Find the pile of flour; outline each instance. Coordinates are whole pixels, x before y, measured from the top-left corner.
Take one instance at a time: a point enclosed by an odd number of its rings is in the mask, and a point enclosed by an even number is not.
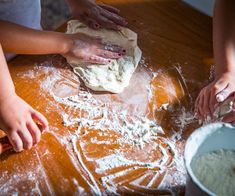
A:
[[[217,195],[225,196],[234,195],[235,195],[235,151],[231,150],[225,150],[221,149],[216,151],[210,152],[197,157],[193,160],[191,166],[193,170],[195,175],[201,183],[211,191]]]

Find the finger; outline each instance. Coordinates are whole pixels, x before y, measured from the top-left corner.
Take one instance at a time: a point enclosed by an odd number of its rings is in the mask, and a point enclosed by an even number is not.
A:
[[[204,88],[203,92],[204,96],[203,94],[203,99],[202,108],[204,120],[209,114],[210,116],[209,104],[210,96],[209,98],[209,93],[207,92],[207,88]]]
[[[120,10],[112,6],[104,4],[101,4],[100,7],[105,9],[106,10],[116,14],[119,14],[120,12]]]
[[[233,112],[229,114],[224,117],[223,117],[222,121],[226,123],[231,123],[235,121],[235,112]]]
[[[120,53],[118,53],[105,50],[98,50],[96,54],[101,57],[107,58],[110,59],[117,59],[121,57],[123,55]]]
[[[119,53],[123,54],[122,55],[126,54],[126,50],[124,49],[120,46],[108,43],[104,43],[102,47],[104,49],[108,51]]]
[[[195,112],[200,119],[200,117],[201,115],[199,109],[199,104],[201,97],[201,92],[200,92],[196,100],[195,105]]]
[[[199,94],[198,97],[196,99],[194,106],[194,112],[197,117],[198,115],[198,103],[200,98]]]
[[[216,96],[217,103],[218,102],[223,102],[225,100],[222,95],[222,98],[220,94],[227,86],[227,82],[226,82],[223,80],[220,81],[216,82],[217,83],[213,86],[212,90],[215,97]]]
[[[31,135],[27,128],[25,126],[22,130],[18,130],[17,132],[21,139],[23,143],[23,148],[26,149],[26,150],[31,148],[33,144],[33,140]]]
[[[100,25],[93,19],[87,16],[83,16],[85,17],[81,17],[82,22],[83,22],[91,28],[94,29],[99,29],[100,27]]]
[[[202,109],[203,108],[204,98],[204,93],[202,89],[202,92],[200,94],[200,98],[198,104],[198,114],[200,118],[204,118],[204,113]]]
[[[119,28],[116,24],[105,17],[101,15],[95,17],[97,17],[97,22],[103,27],[108,29],[117,30],[115,31],[119,30]]]
[[[126,26],[127,25],[127,21],[126,23],[125,19],[118,15],[110,12],[108,11],[104,11],[103,10],[102,15],[107,18],[111,21],[117,24],[122,26]]]
[[[28,125],[26,125],[33,139],[33,145],[37,144],[40,140],[41,136],[41,132],[39,128],[32,119],[29,123],[26,124]]]
[[[195,102],[194,108],[194,112],[197,117],[198,115],[198,102],[199,98],[197,98]]]
[[[84,58],[84,61],[89,63],[100,64],[106,64],[111,63],[111,60],[109,59],[94,55],[90,56],[86,58]]]
[[[49,130],[48,123],[47,119],[39,112],[37,111],[32,111],[32,118],[37,121],[42,125],[43,131],[48,131]]]
[[[211,115],[213,116],[215,110],[217,106],[217,101],[216,97],[213,92],[212,90],[210,93],[209,107]]]
[[[207,115],[212,116],[212,114],[209,107],[210,101],[210,92],[208,92],[207,88],[204,92],[204,100],[203,105],[204,117],[205,117],[209,116]]]
[[[19,152],[23,150],[23,143],[21,139],[17,133],[18,132],[12,132],[12,133],[8,135],[8,138],[13,147],[16,152]]]
[[[96,38],[95,39],[98,44],[102,44],[102,38],[98,36],[92,38]]]
[[[226,87],[220,92],[216,95],[217,100],[218,102],[222,102],[228,98],[233,92],[233,87],[232,89],[231,85],[227,85],[227,87]]]

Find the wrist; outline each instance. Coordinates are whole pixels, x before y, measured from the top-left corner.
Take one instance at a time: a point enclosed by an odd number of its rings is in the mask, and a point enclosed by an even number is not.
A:
[[[62,55],[63,55],[69,52],[71,49],[73,45],[73,40],[70,35],[71,34],[60,33],[60,35],[57,41],[59,43],[60,43],[59,51],[57,52]]]
[[[0,99],[0,105],[1,105],[12,98],[13,97],[17,96],[16,91],[15,93],[15,88],[14,90],[3,94],[2,95]]]
[[[219,78],[224,75],[231,75],[235,76],[235,62],[234,64],[226,66],[221,67],[215,66],[219,68],[215,69],[215,79]]]
[[[226,71],[224,72],[223,72],[219,74],[215,77],[215,81],[217,81],[221,79],[222,78],[233,78],[235,76],[235,72]]]
[[[229,75],[233,74],[235,77],[235,58],[234,54],[225,54],[227,55],[222,55],[221,57],[216,59],[215,57],[216,64],[215,69],[215,78],[217,78],[221,76],[222,75],[229,74]]]

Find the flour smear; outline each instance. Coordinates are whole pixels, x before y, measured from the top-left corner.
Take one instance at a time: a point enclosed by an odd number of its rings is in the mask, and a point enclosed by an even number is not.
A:
[[[130,86],[126,88],[124,92],[118,95],[110,94],[97,94],[82,87],[78,79],[67,66],[58,68],[54,67],[52,62],[46,62],[34,66],[33,70],[25,72],[19,73],[18,76],[26,80],[37,79],[39,82],[41,94],[49,103],[45,109],[49,114],[52,109],[60,114],[62,120],[65,127],[70,130],[68,135],[64,136],[59,135],[55,132],[53,133],[62,145],[67,146],[75,166],[80,165],[89,178],[89,185],[94,193],[100,195],[104,187],[106,194],[118,194],[118,188],[122,186],[127,190],[132,190],[140,188],[146,190],[165,189],[169,189],[173,186],[180,186],[185,184],[185,170],[183,160],[183,144],[181,137],[184,127],[193,122],[194,118],[191,112],[182,107],[182,111],[181,115],[175,118],[175,122],[178,126],[180,131],[176,131],[170,137],[166,137],[164,131],[156,120],[152,119],[147,116],[147,103],[151,96],[150,81],[159,74],[150,71],[143,58],[139,66],[131,79]],[[116,143],[117,149],[111,149],[105,154],[98,157],[91,156],[87,150],[91,144],[98,147],[103,146],[108,147]],[[96,167],[94,171],[90,171],[87,167],[82,156],[87,160],[95,163]],[[94,172],[99,174],[102,186],[98,183],[93,174]],[[84,138],[95,131],[97,134],[88,141]],[[124,177],[134,172],[132,171],[140,171],[130,179]],[[160,109],[166,110],[170,107],[169,103],[164,103]],[[159,178],[163,178],[159,184]],[[107,139],[100,139],[101,136]]]

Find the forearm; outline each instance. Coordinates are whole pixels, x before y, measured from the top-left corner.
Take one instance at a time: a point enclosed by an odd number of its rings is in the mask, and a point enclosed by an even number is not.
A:
[[[65,36],[63,33],[44,31],[36,30],[28,28],[8,22],[2,21],[0,19],[0,28],[1,26],[0,35],[0,42],[5,53],[6,52],[7,52],[19,54],[55,54],[60,53],[58,54],[63,54],[66,50],[67,44],[66,46]]]
[[[217,0],[215,5],[213,23],[213,38],[214,50],[215,64],[216,66],[215,71],[216,77],[218,77],[222,74],[228,72],[235,73],[235,18],[235,1],[233,0]]]
[[[6,61],[2,50],[1,43],[0,45],[0,101],[1,101],[15,93],[15,90],[13,82],[10,75]]]

